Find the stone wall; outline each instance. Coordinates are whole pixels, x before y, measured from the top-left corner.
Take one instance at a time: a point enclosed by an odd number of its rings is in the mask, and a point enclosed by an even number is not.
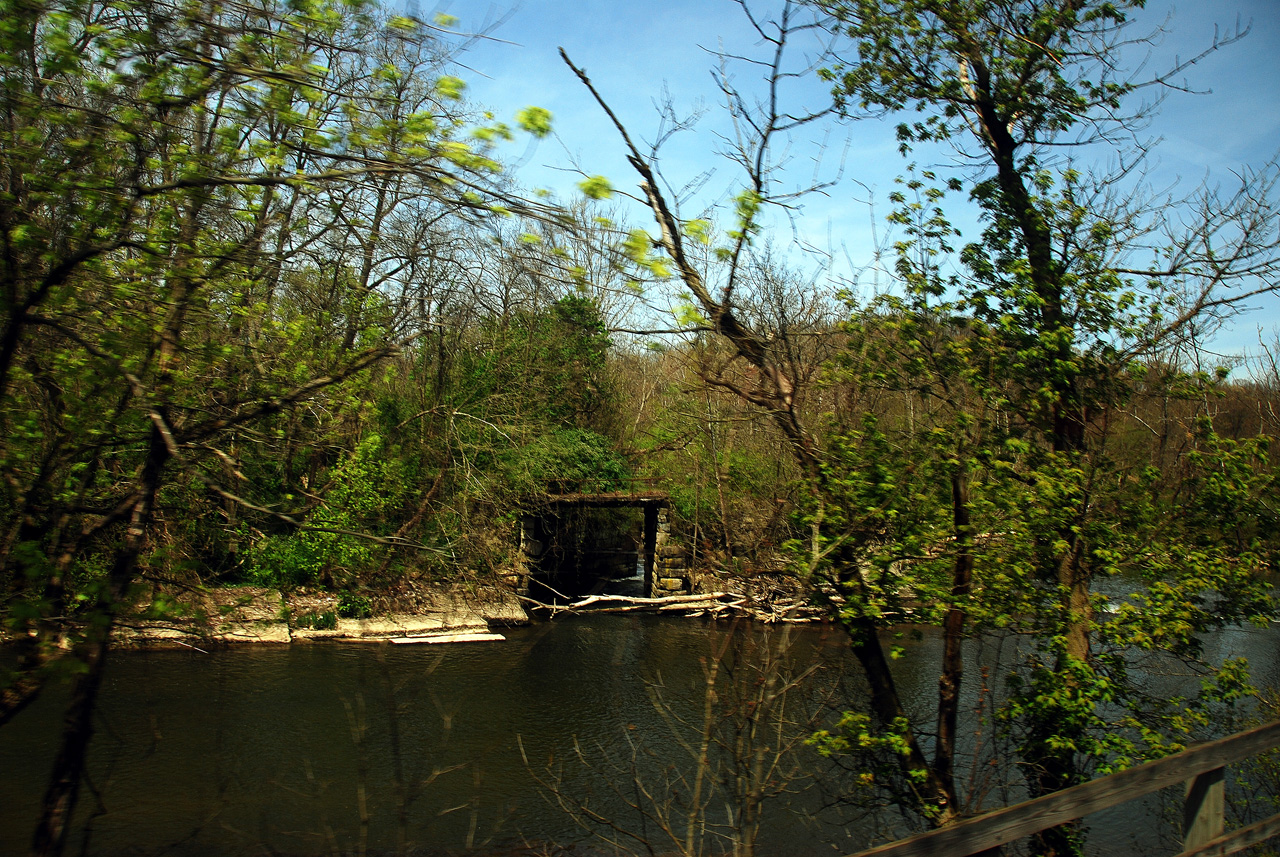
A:
[[[529,584],[534,567],[546,551],[546,545],[538,538],[539,522],[537,517],[532,515],[523,515],[519,525],[519,544],[510,567],[503,572],[503,582],[515,593],[524,596],[529,595]]]
[[[687,550],[671,541],[671,527],[669,509],[660,507],[657,511],[657,531],[655,539],[655,557],[651,595],[656,597],[669,594],[688,593],[692,591],[690,571],[688,567],[689,554]]]

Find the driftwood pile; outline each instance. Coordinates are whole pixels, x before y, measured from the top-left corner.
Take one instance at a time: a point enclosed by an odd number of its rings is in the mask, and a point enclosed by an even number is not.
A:
[[[731,592],[722,591],[702,594],[678,595],[651,598],[614,595],[591,595],[563,604],[549,604],[524,596],[519,596],[536,614],[549,618],[566,613],[617,613],[646,612],[718,618],[748,617],[767,623],[800,623],[813,621],[819,617],[819,611],[803,602],[758,604],[753,602],[748,596]]]

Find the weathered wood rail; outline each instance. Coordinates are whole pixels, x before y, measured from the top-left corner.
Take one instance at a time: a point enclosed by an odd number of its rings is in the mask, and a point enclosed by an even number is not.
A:
[[[1224,767],[1280,746],[1280,720],[1054,793],[985,814],[945,827],[858,853],[855,857],[964,857],[981,854],[996,854],[1008,843],[1185,781],[1187,788],[1184,810],[1184,849],[1177,857],[1222,857],[1280,835],[1280,814],[1224,835]]]

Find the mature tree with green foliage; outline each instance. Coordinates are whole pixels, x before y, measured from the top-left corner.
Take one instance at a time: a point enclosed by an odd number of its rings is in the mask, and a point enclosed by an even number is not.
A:
[[[831,379],[857,407],[834,413],[833,431],[823,432],[797,406],[796,380],[778,358],[773,331],[751,323],[735,290],[770,196],[767,150],[772,140],[802,121],[778,106],[782,52],[799,28],[789,3],[774,22],[751,18],[775,59],[763,64],[768,93],[756,110],[730,90],[730,106],[746,136],[747,187],[735,202],[738,224],[717,256],[729,271],[701,264],[688,245],[706,235],[705,224],[681,221],[646,159],[619,125],[660,235],[630,242],[636,262],[654,269],[653,245],[668,258],[700,315],[755,372],[758,384],[737,394],[768,412],[787,439],[812,496],[807,561],[814,585],[844,622],[868,682],[870,705],[823,739],[830,750],[863,754],[873,763],[872,785],[935,826],[977,806],[961,789],[963,771],[984,761],[965,748],[958,727],[965,677],[962,642],[976,633],[1013,633],[1030,653],[1004,675],[996,724],[1012,739],[1027,789],[1040,794],[1176,746],[1206,724],[1209,709],[1246,691],[1241,663],[1206,665],[1206,686],[1194,702],[1155,698],[1129,679],[1133,656],[1154,650],[1194,661],[1206,630],[1275,613],[1264,575],[1276,562],[1276,543],[1249,516],[1266,516],[1274,481],[1263,442],[1224,440],[1203,420],[1182,427],[1193,440],[1167,469],[1115,454],[1133,392],[1159,379],[1147,367],[1196,330],[1236,312],[1249,297],[1277,288],[1279,253],[1273,169],[1246,174],[1232,193],[1209,187],[1181,202],[1147,197],[1131,165],[1142,149],[1125,147],[1142,117],[1126,112],[1140,86],[1120,76],[1128,4],[1072,0],[978,2],[853,2],[818,3],[837,42],[823,73],[847,113],[915,111],[898,129],[902,147],[956,145],[956,178],[914,174],[895,197],[897,295],[854,310],[849,351]],[[934,712],[915,711],[897,689],[882,632],[908,614],[941,628],[944,656]],[[1120,175],[1091,173],[1054,154],[1075,143],[1118,144]],[[981,220],[982,239],[962,246],[942,202],[966,188]],[[1167,394],[1211,395],[1215,378],[1175,372],[1165,376]],[[1076,829],[1049,831],[1036,844],[1043,854],[1075,853],[1081,846]],[[1098,612],[1108,594],[1117,600],[1114,611]]]
[[[362,3],[42,2],[5,3],[0,28],[0,439],[3,531],[0,548],[6,630],[21,642],[20,662],[0,689],[0,723],[22,710],[54,670],[77,674],[35,848],[37,854],[60,851],[80,783],[94,702],[114,622],[129,603],[137,575],[173,571],[163,548],[185,503],[248,507],[242,462],[247,448],[279,439],[280,419],[302,403],[342,405],[341,386],[419,333],[399,323],[427,273],[434,223],[468,220],[520,204],[503,191],[491,145],[512,132],[500,123],[471,124],[457,105],[461,82],[444,72],[444,53],[430,27]],[[545,134],[545,116],[528,112],[523,123]]]
[[[933,384],[968,390],[978,409],[946,403],[961,423],[948,434],[980,441],[969,449],[938,450],[962,484],[977,478],[986,497],[973,496],[966,484],[952,488],[958,545],[983,532],[1000,532],[980,569],[1025,570],[1012,591],[1035,618],[1024,630],[1039,641],[1030,663],[1014,673],[1007,715],[1021,736],[1021,761],[1033,794],[1078,783],[1091,769],[1166,751],[1197,724],[1159,714],[1126,674],[1126,651],[1156,648],[1188,657],[1198,653],[1199,634],[1222,623],[1266,617],[1272,610],[1261,574],[1275,563],[1275,547],[1255,538],[1226,542],[1215,537],[1220,520],[1234,518],[1239,505],[1255,506],[1271,485],[1261,448],[1223,441],[1204,424],[1174,484],[1157,484],[1141,462],[1117,460],[1111,448],[1121,412],[1146,361],[1199,326],[1232,313],[1250,296],[1277,288],[1274,170],[1246,175],[1233,194],[1207,189],[1183,203],[1146,196],[1132,173],[1098,174],[1079,169],[1053,147],[1120,141],[1138,126],[1143,108],[1128,110],[1139,85],[1118,74],[1131,4],[1074,2],[920,3],[831,2],[833,29],[852,42],[858,56],[827,71],[842,107],[916,113],[897,130],[902,147],[951,142],[963,158],[983,227],[982,238],[952,253],[954,238],[929,174],[896,197],[905,237],[898,247],[898,269],[908,296],[902,310],[903,364],[889,376],[927,395]],[[1112,618],[1097,615],[1099,580],[1127,572],[1136,590]],[[957,602],[981,628],[991,624],[990,603],[967,609],[970,586],[991,595],[991,580],[956,574]],[[1047,832],[1038,843],[1043,853],[1072,853],[1078,845],[1068,830]],[[1240,469],[1226,494],[1205,491],[1212,473]],[[1228,663],[1216,673],[1223,696],[1237,693],[1238,670]],[[977,514],[982,504],[1016,498],[1021,500],[998,517]],[[1214,508],[1201,518],[1178,510],[1190,495]],[[1120,149],[1126,172],[1144,152]],[[922,323],[950,330],[923,336]],[[965,548],[957,564],[975,565]]]

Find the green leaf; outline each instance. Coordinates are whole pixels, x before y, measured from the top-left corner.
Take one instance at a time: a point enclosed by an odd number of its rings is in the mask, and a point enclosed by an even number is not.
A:
[[[589,177],[578,183],[579,189],[587,196],[593,199],[601,200],[611,198],[614,191],[608,179],[604,176],[597,175]]]
[[[711,223],[704,219],[696,219],[685,222],[683,226],[684,233],[699,243],[707,247],[711,242]]]
[[[538,138],[544,138],[552,132],[552,113],[544,108],[533,106],[529,106],[519,111],[516,116],[516,122],[522,129]]]
[[[460,100],[466,87],[466,82],[455,76],[447,75],[440,78],[436,81],[436,90],[439,95],[444,98],[454,100]]]

